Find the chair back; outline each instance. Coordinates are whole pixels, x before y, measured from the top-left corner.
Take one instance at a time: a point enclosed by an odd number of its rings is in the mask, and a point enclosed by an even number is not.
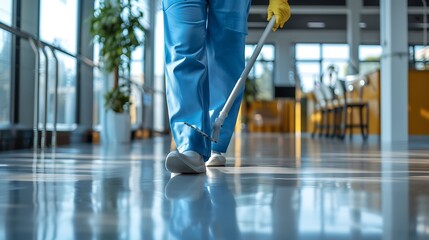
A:
[[[347,103],[347,94],[346,83],[344,80],[338,79],[335,82],[334,89],[334,93],[338,102],[338,103],[343,105]]]
[[[322,84],[318,82],[317,82],[314,87],[313,92],[314,95],[316,100],[316,105],[321,108],[326,107],[327,104],[326,103],[325,97],[323,93],[322,87],[321,86]]]
[[[332,89],[325,84],[321,82],[320,87],[326,101],[329,103],[331,103],[334,99],[334,94]]]

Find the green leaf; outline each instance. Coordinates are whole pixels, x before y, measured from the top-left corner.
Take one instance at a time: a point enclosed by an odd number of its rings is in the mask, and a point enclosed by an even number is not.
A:
[[[100,57],[102,64],[106,71],[111,72],[115,69],[119,69],[119,74],[124,74],[126,69],[130,69],[130,60],[132,52],[144,42],[146,29],[140,22],[144,14],[139,7],[132,8],[139,0],[131,0],[125,1],[117,0],[100,1],[99,8],[94,9],[93,15],[90,19],[90,33],[92,34],[94,42],[100,43]],[[111,89],[113,90],[105,95],[106,107],[118,112],[123,111],[130,103],[128,95],[116,89]]]

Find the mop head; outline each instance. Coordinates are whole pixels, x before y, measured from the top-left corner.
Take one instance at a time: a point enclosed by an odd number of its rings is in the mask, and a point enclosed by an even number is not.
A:
[[[194,130],[198,133],[207,138],[211,141],[217,143],[217,139],[215,139],[211,137],[207,134],[199,129],[188,123],[184,122],[184,124],[188,126]]]

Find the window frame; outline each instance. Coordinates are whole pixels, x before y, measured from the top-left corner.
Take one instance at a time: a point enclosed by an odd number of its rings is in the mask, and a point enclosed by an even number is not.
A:
[[[256,69],[254,66],[258,63],[271,63],[273,67],[273,71],[271,73],[271,86],[272,84],[271,93],[272,99],[276,98],[275,97],[274,95],[275,81],[275,77],[276,59],[276,55],[277,49],[276,44],[271,42],[266,42],[268,43],[264,43],[261,51],[261,53],[264,46],[272,46],[273,50],[273,58],[270,60],[261,59],[262,54],[259,54],[254,64],[250,70],[248,77],[251,75],[255,76],[256,74]],[[252,55],[257,45],[257,43],[253,42],[246,42],[245,47],[252,47]],[[246,55],[245,54],[245,65],[246,67],[248,63],[248,59],[246,59]],[[266,100],[264,99],[258,99],[258,98],[254,100]]]
[[[319,64],[319,76],[320,78],[323,73],[323,63],[330,60],[343,61],[348,61],[348,59],[336,58],[324,58],[323,55],[323,45],[347,45],[347,43],[325,43],[317,42],[319,43],[305,42],[301,43],[297,42],[298,43],[294,43],[294,60],[295,70],[298,76],[299,74],[297,67],[298,63],[315,63]],[[315,44],[319,45],[320,57],[319,59],[308,59],[301,60],[303,59],[297,59],[297,57],[296,46],[300,44],[316,45]],[[379,63],[380,65],[381,58],[378,60],[363,60],[359,59],[359,66],[363,63]],[[362,44],[359,46],[378,46],[380,45],[368,44]],[[305,89],[304,93],[307,93],[312,91],[312,87],[311,89]],[[300,88],[303,88],[303,85],[301,81],[300,86]]]
[[[419,64],[423,64],[423,66],[428,66],[429,68],[429,59],[420,60],[416,60],[416,48],[419,47],[425,47],[424,45],[414,44],[410,44],[409,47],[409,66],[410,66],[414,69],[419,70],[421,69],[416,66]]]
[[[80,123],[80,108],[79,103],[80,99],[79,95],[81,86],[80,81],[81,64],[76,58],[68,56],[57,51],[56,53],[60,66],[60,75],[58,81],[58,90],[61,90],[61,76],[66,75],[68,68],[64,69],[65,72],[61,72],[61,66],[66,62],[73,61],[74,65],[73,77],[74,81],[74,99],[72,102],[74,106],[72,118],[67,118],[67,113],[64,117],[64,122],[60,122],[60,106],[57,107],[57,129],[63,131],[74,131]],[[74,49],[68,49],[67,46],[61,45],[58,46],[73,54],[79,54],[81,43],[81,30],[79,22],[81,21],[82,15],[80,10],[81,6],[81,1],[75,1],[76,7],[75,23],[76,27],[76,33],[73,46],[69,46]],[[38,24],[39,38],[53,45],[58,45],[47,39],[42,39],[41,33],[43,28],[42,23],[42,1],[39,0],[38,5],[38,9],[39,19]],[[53,123],[49,120],[51,112],[49,112],[50,108],[55,107],[53,106],[49,107],[49,105],[53,103],[49,101],[49,94],[48,97],[48,107],[47,130],[53,130]],[[49,72],[53,68],[52,55],[48,50]],[[42,53],[41,62],[46,61]],[[58,93],[57,100],[58,102],[60,99],[60,93]],[[52,84],[52,77],[49,78],[49,83]],[[42,100],[39,108],[42,108]],[[39,126],[42,121],[39,119]],[[43,114],[43,109],[39,111]],[[63,95],[67,98],[69,95]]]
[[[9,111],[8,121],[4,123],[0,123],[0,129],[7,129],[14,124],[15,120],[15,101],[16,93],[15,93],[17,81],[15,79],[16,74],[13,67],[15,64],[16,48],[15,41],[16,37],[11,33],[10,33],[5,30],[0,29],[2,31],[6,32],[10,37],[10,54],[9,58],[10,64],[9,69],[10,73],[9,88],[9,106],[8,113]],[[13,26],[17,18],[16,17],[15,11],[16,7],[16,1],[11,0],[10,3],[11,8],[10,11],[11,14],[10,19],[10,25]]]

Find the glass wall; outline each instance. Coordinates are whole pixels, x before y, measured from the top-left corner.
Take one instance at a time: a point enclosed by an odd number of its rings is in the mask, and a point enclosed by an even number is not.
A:
[[[0,126],[10,124],[10,117],[11,95],[11,51],[12,47],[11,40],[11,34],[5,31],[0,30]],[[0,21],[6,24],[11,25],[12,21],[12,0],[1,0],[0,9]]]
[[[349,59],[349,46],[346,44],[295,44],[295,52],[296,70],[301,82],[301,87],[304,92],[309,92],[313,90],[315,82],[322,80],[324,84],[331,85],[334,80],[329,78],[329,74],[326,74],[328,67],[332,67],[336,70],[338,79],[344,79],[348,73]],[[359,73],[363,75],[380,68],[380,60],[382,53],[382,48],[378,45],[361,45],[359,48]]]
[[[45,41],[61,48],[73,54],[77,54],[77,43],[78,31],[77,27],[78,19],[78,14],[77,9],[78,5],[78,1],[72,0],[40,0],[40,38]],[[69,129],[74,127],[76,122],[76,105],[77,101],[76,97],[77,71],[77,63],[76,59],[61,53],[57,52],[57,56],[59,60],[58,106],[58,119],[59,127]],[[55,63],[52,56],[50,56],[48,62],[49,66],[48,97],[48,123],[53,123],[53,116],[54,72]],[[41,67],[41,103],[43,102],[43,90],[46,84],[45,73],[45,68],[46,60],[42,56]],[[44,113],[43,104],[41,104],[41,112]],[[51,55],[48,49],[48,56]]]
[[[359,50],[360,67],[359,69],[361,74],[364,75],[374,71],[380,68],[380,61],[382,54],[382,47],[378,45],[360,45]]]
[[[145,103],[145,95],[142,88],[136,86],[143,86],[145,82],[144,73],[144,47],[143,45],[135,49],[136,50],[132,53],[130,75],[130,80],[137,84],[132,86],[131,90],[131,98],[132,104],[130,110],[131,123],[134,129],[135,128],[143,125],[143,111]],[[140,21],[144,24],[148,27],[148,23],[149,15],[150,14],[148,1],[141,1],[137,4],[133,5],[134,8],[138,8],[138,10],[143,12],[143,19]],[[144,32],[138,32],[139,37],[143,37]]]
[[[94,90],[93,99],[93,128],[97,130],[100,130],[101,126],[103,113],[103,109],[104,109],[102,105],[103,99],[103,92],[104,92],[103,88],[104,82],[102,73],[98,68],[94,68],[93,73],[93,92]],[[98,44],[94,44],[94,60],[97,64],[99,57],[99,46]]]
[[[274,97],[273,88],[274,90],[274,70],[275,50],[275,46],[270,44],[263,45],[263,47],[255,63],[248,76],[249,80],[254,82],[256,89],[256,100],[272,100]],[[246,45],[245,49],[245,53],[246,65],[253,52],[256,45]]]
[[[322,79],[323,83],[329,86],[333,86],[335,83],[334,81],[336,76],[337,77],[344,80],[347,73],[349,58],[349,46],[346,44],[321,44],[322,57],[321,61]],[[328,73],[328,69],[333,67],[338,75],[331,77]]]
[[[93,97],[93,129],[100,131],[102,124],[102,120],[104,116],[103,96],[106,91],[107,87],[107,76],[102,74],[104,73],[98,68],[94,68],[94,72],[93,89],[94,92]],[[94,48],[94,61],[98,64],[100,57],[100,46],[97,42],[93,42]],[[99,8],[100,0],[94,0],[94,9]]]
[[[143,89],[137,86],[144,86],[144,60],[143,62],[144,56],[144,47],[142,46],[135,50],[132,55],[131,69],[130,76],[131,81],[132,81],[138,85],[132,85],[131,98],[132,104],[130,108],[131,125],[136,126],[141,125],[143,120],[143,113],[144,95],[142,91]]]
[[[314,83],[320,79],[321,71],[321,44],[295,44],[295,53],[296,67],[297,75],[299,76],[302,90],[304,92],[309,92],[314,88]]]
[[[410,60],[411,64],[410,65],[414,68],[418,70],[423,70],[428,68],[429,64],[429,47],[426,47],[422,45],[416,45],[414,46],[410,46]]]

